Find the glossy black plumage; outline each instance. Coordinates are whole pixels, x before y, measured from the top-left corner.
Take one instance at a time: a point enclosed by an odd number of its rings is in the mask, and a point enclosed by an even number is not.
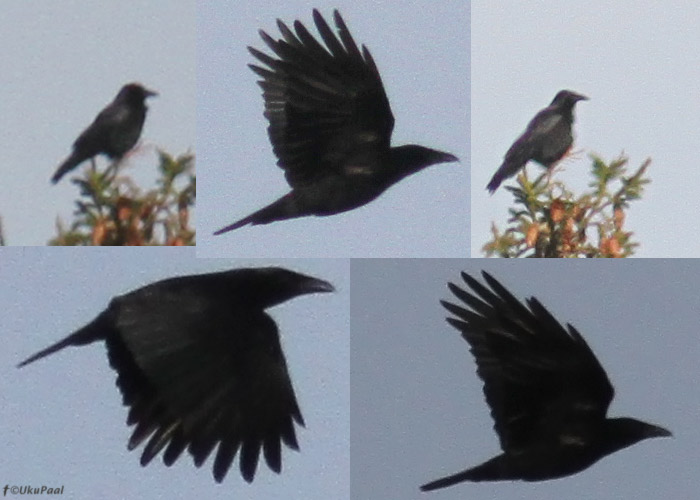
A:
[[[57,183],[63,176],[84,161],[102,153],[112,159],[119,159],[126,153],[134,147],[140,137],[147,110],[145,99],[158,94],[136,83],[131,83],[123,86],[113,101],[100,112],[90,126],[83,131],[73,144],[73,150],[69,157],[60,165],[51,179],[53,183]]]
[[[283,39],[276,40],[261,30],[260,35],[276,58],[249,47],[249,51],[262,64],[249,66],[259,76],[265,102],[265,116],[269,122],[268,133],[274,152],[292,190],[286,195],[258,211],[215,232],[219,234],[248,225],[266,224],[274,221],[311,215],[324,216],[351,210],[371,202],[391,186],[405,177],[437,163],[458,161],[454,155],[415,145],[390,147],[394,118],[377,67],[366,47],[358,48],[339,13],[334,11],[337,37],[318,11],[314,9],[313,18],[325,46],[318,42],[298,20],[294,22],[294,31],[278,20]]]
[[[581,471],[605,456],[647,438],[671,435],[666,429],[630,418],[607,418],[606,413],[614,395],[614,390],[604,370],[579,332],[570,323],[564,328],[534,296],[521,303],[490,275],[484,271],[483,276],[490,289],[463,272],[463,280],[471,290],[466,290],[450,283],[449,288],[460,301],[460,305],[442,301],[443,306],[453,315],[446,320],[461,332],[475,358],[478,376],[484,381],[484,392],[503,453],[482,464],[424,485],[420,489],[427,491],[446,487],[464,481],[526,480],[535,481],[557,478]]]
[[[223,480],[237,455],[242,476],[249,482],[253,480],[261,451],[270,469],[279,473],[281,469],[281,443],[298,450],[294,424],[304,424],[289,377],[276,323],[264,310],[300,295],[334,290],[330,283],[281,268],[250,268],[200,275],[176,277],[154,283],[113,299],[108,307],[91,322],[66,338],[23,361],[21,367],[68,346],[82,345],[102,340],[106,342],[110,364],[118,373],[117,382],[125,405],[130,407],[127,423],[135,426],[128,444],[129,450],[145,443],[141,458],[144,467],[161,451],[165,465],[171,465],[187,449],[199,468],[218,445],[213,464],[213,476],[218,483]]]
[[[585,96],[566,90],[560,90],[549,106],[538,112],[528,125],[525,131],[508,150],[501,165],[493,176],[487,186],[487,190],[492,194],[504,180],[518,173],[531,160],[538,163],[546,168],[550,168],[565,155],[573,143],[572,125],[574,120],[573,115],[573,109],[576,103],[581,100],[589,100]]]

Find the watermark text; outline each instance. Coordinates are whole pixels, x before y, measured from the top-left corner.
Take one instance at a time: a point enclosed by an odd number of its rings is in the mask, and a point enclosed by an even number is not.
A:
[[[2,489],[4,498],[9,493],[13,495],[61,495],[64,491],[64,485],[51,487],[44,485],[40,486],[24,485],[19,486],[17,485],[10,485],[6,484]]]

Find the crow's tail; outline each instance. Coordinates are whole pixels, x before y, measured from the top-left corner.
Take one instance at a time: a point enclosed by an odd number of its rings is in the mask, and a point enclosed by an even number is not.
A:
[[[500,185],[504,179],[503,176],[499,175],[500,169],[494,175],[490,181],[487,186],[487,190],[488,190],[490,194],[493,194],[497,189]]]
[[[266,224],[279,220],[289,219],[300,215],[296,208],[292,194],[293,193],[289,193],[271,204],[236,222],[214,232],[214,235],[219,235],[239,228],[249,224],[255,225]]]
[[[452,475],[433,481],[422,486],[419,488],[423,491],[430,491],[447,487],[461,482],[474,480],[472,476],[472,469],[468,469]]]
[[[73,169],[81,163],[86,159],[83,155],[78,155],[76,151],[73,151],[69,157],[60,165],[52,177],[51,182],[55,184],[67,173]]]
[[[104,339],[106,335],[106,331],[104,327],[103,315],[99,315],[95,320],[67,337],[29,357],[16,366],[19,368],[51,354],[71,345],[84,345],[95,341]]]
[[[498,169],[491,179],[487,186],[488,193],[493,194],[504,180],[517,174],[525,165],[527,161],[520,161],[520,159],[507,158]]]
[[[508,463],[503,453],[479,465],[463,471],[435,480],[420,487],[421,491],[429,491],[447,487],[465,481],[492,481],[508,479],[515,479],[512,475],[508,473]]]

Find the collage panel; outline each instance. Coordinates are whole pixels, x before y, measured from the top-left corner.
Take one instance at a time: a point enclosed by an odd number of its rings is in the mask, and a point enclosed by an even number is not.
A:
[[[0,43],[4,47],[0,131],[3,145],[0,155],[0,245],[14,246],[77,245],[131,246],[140,245],[194,245],[196,240],[195,177],[195,0],[165,3],[148,0],[127,0],[119,2],[96,2],[89,0],[72,0],[63,2],[10,0],[3,2],[0,20]]]
[[[200,161],[207,165],[200,183],[199,209],[204,215],[198,256],[275,256],[283,252],[286,257],[467,257],[469,242],[469,4],[443,0],[431,2],[428,11],[422,1],[401,2],[358,0],[337,2],[332,7],[295,0],[283,3],[269,0],[252,3],[217,0],[198,4],[197,21],[197,142]]]
[[[700,101],[697,97],[700,66],[695,48],[700,11],[690,0],[666,4],[633,1],[573,3],[538,0],[530,2],[493,2],[479,0],[472,2],[471,87],[472,160],[471,257],[535,255],[539,256],[614,257],[699,257],[700,247],[693,215],[700,210],[696,146]],[[563,90],[587,97],[570,107],[554,98]],[[511,169],[492,195],[488,188],[500,168]],[[547,244],[554,240],[557,250],[552,252]]]
[[[0,399],[0,438],[4,451],[0,469],[0,487],[60,487],[65,498],[325,498],[349,498],[349,264],[348,260],[195,259],[194,249],[126,250],[11,249],[0,249],[0,299],[4,313],[0,322],[5,344],[1,354]],[[73,333],[66,347],[41,358],[29,357]],[[213,449],[212,434],[225,445]],[[243,442],[234,459],[231,446]],[[127,414],[139,424],[127,426]],[[205,462],[196,467],[192,457]],[[20,496],[14,489],[7,496]]]
[[[571,498],[687,498],[697,491],[697,449],[700,443],[696,422],[700,409],[696,370],[700,352],[696,319],[700,301],[696,277],[700,269],[698,260],[645,260],[584,262],[509,261],[433,259],[361,260],[352,261],[351,414],[351,497],[361,499],[491,498],[550,499]],[[602,418],[610,393],[605,378],[615,390],[607,418],[632,417],[644,424],[607,424]],[[501,453],[501,444],[513,453],[513,463],[480,466]],[[443,478],[476,467],[452,483]],[[569,450],[585,445],[584,456]],[[522,306],[530,296],[530,312]],[[478,376],[475,355],[480,359]]]

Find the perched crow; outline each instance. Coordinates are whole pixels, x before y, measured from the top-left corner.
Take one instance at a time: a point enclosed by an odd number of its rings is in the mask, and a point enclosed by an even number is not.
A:
[[[265,102],[265,116],[269,121],[268,134],[278,161],[292,190],[277,201],[215,233],[219,234],[250,224],[266,224],[274,221],[312,215],[325,216],[351,210],[371,202],[392,185],[409,175],[437,163],[458,161],[454,155],[415,145],[390,147],[394,118],[375,63],[366,47],[358,48],[338,11],[333,12],[339,38],[334,33],[318,11],[313,10],[314,22],[326,46],[320,45],[299,21],[294,22],[294,32],[278,19],[278,26],[284,38],[275,40],[261,30],[261,37],[278,58],[271,57],[251,47],[248,51],[268,68],[254,65],[249,66],[259,76]]]
[[[573,142],[572,130],[574,105],[581,100],[589,100],[585,96],[566,90],[561,90],[557,94],[550,105],[537,113],[528,125],[525,131],[515,142],[507,152],[503,162],[486,187],[492,195],[505,179],[514,175],[531,160],[536,162],[545,167],[549,168],[563,157],[570,148]]]
[[[136,83],[131,83],[123,86],[113,101],[100,112],[90,126],[83,131],[73,144],[73,150],[69,157],[60,165],[51,180],[54,184],[58,182],[60,178],[84,161],[100,154],[104,154],[113,159],[118,159],[134,147],[140,136],[144,122],[147,109],[145,99],[158,94]]]
[[[482,272],[490,290],[464,272],[461,277],[473,291],[466,291],[451,283],[448,287],[467,308],[442,301],[443,306],[454,315],[446,320],[461,332],[476,360],[478,376],[484,381],[484,393],[504,452],[480,465],[424,485],[420,489],[427,491],[445,487],[464,481],[524,480],[529,481],[547,480],[577,473],[609,454],[648,438],[672,435],[667,429],[629,418],[606,418],[607,409],[614,396],[614,390],[603,368],[579,332],[570,323],[564,328],[534,296],[522,304],[488,273]]]
[[[162,450],[164,463],[170,467],[187,448],[198,468],[218,445],[213,471],[214,479],[221,483],[238,453],[241,474],[247,482],[253,481],[261,449],[269,467],[278,474],[281,469],[281,441],[294,450],[298,448],[293,421],[304,426],[280,345],[277,324],[264,310],[300,295],[334,290],[330,283],[281,268],[251,268],[208,274],[177,277],[154,283],[113,299],[108,307],[91,322],[64,339],[23,361],[22,366],[69,346],[86,344],[102,340],[106,342],[110,364],[118,372],[117,383],[122,393],[124,404],[130,407],[127,423],[136,426],[128,444],[130,450],[147,440],[140,463],[145,466]]]

